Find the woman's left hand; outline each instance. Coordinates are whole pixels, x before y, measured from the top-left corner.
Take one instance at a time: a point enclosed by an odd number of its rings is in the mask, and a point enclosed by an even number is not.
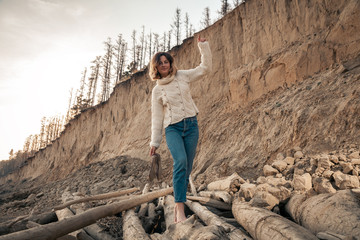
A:
[[[205,42],[207,40],[205,38],[201,38],[199,34],[198,37],[198,42]]]

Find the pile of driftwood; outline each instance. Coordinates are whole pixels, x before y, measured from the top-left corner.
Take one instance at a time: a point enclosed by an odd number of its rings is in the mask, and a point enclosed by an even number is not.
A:
[[[341,240],[360,239],[360,194],[358,170],[360,165],[359,152],[352,150],[346,153],[333,153],[307,157],[298,149],[290,156],[285,157],[281,154],[269,165],[264,166],[264,176],[260,176],[256,181],[245,180],[236,173],[227,177],[196,188],[191,178],[190,183],[191,191],[188,195],[186,205],[189,218],[182,223],[174,224],[174,199],[172,195],[173,189],[166,186],[152,188],[147,183],[141,193],[138,188],[134,188],[85,198],[69,192],[64,192],[62,198],[64,204],[55,207],[52,214],[56,214],[57,222],[47,223],[33,217],[27,217],[27,225],[29,229],[1,236],[0,240],[33,239],[115,239],[97,226],[96,221],[105,217],[121,214],[122,220],[123,239],[262,239],[266,240],[271,239],[281,240],[286,239],[316,239]],[[89,207],[88,202],[112,198],[104,205],[93,208]],[[6,223],[8,226],[19,220],[24,220],[24,217]],[[52,218],[45,214],[43,218]]]

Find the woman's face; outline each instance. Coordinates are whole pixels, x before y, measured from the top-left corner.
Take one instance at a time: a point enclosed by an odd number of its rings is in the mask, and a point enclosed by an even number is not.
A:
[[[170,63],[165,56],[162,56],[161,55],[160,60],[157,66],[157,69],[162,78],[166,77],[169,73],[170,69]]]

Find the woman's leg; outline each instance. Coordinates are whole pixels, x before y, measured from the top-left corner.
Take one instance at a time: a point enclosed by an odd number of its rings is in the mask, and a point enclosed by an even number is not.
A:
[[[173,125],[168,126],[165,131],[166,139],[167,144],[173,158],[173,184],[174,190],[175,202],[186,202],[186,195],[187,187],[186,183],[187,163],[187,156],[184,144],[183,135],[182,137],[183,131],[183,121]]]
[[[189,181],[189,177],[192,170],[193,165],[193,161],[195,157],[196,153],[197,143],[198,145],[199,133],[197,119],[195,118],[190,118],[185,123],[185,127],[184,144],[187,157],[186,179],[186,188],[188,187]]]

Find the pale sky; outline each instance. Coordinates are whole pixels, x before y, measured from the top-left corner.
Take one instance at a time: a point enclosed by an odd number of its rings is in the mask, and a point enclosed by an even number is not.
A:
[[[0,0],[0,160],[8,159],[10,150],[22,150],[26,138],[32,134],[39,134],[41,118],[66,114],[71,88],[78,89],[81,74],[85,67],[90,68],[91,62],[96,56],[105,54],[103,42],[110,36],[113,40],[120,32],[130,42],[131,32],[135,30],[140,33],[144,24],[147,35],[150,31],[160,34],[171,29],[170,25],[173,21],[176,7],[180,7],[182,19],[188,12],[190,20],[196,31],[202,30],[200,22],[205,8],[210,7],[210,16],[213,21],[219,17],[217,13],[221,5],[221,0],[133,0],[129,1],[119,0]]]

